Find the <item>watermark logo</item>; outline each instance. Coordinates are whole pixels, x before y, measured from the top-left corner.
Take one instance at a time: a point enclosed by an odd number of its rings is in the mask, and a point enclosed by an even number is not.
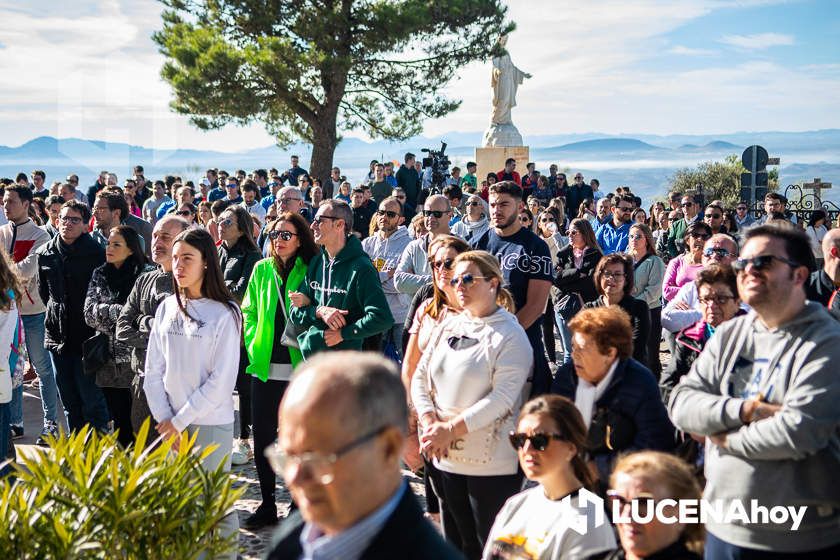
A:
[[[656,500],[651,496],[645,494],[629,500],[612,493],[608,500],[609,509],[605,508],[604,500],[592,492],[582,489],[574,496],[567,496],[561,501],[567,514],[564,523],[570,529],[581,535],[585,535],[589,529],[598,527],[607,522],[605,512],[609,510],[613,523],[631,523],[646,524],[656,520],[664,524],[704,524],[711,521],[720,524],[772,524],[786,526],[792,531],[797,531],[801,525],[808,506],[763,506],[755,498],[745,503],[740,500],[668,499]]]

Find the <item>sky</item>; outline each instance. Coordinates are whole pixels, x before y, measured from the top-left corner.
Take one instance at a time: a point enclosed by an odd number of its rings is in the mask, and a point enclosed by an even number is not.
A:
[[[840,127],[840,0],[682,0],[508,0],[508,15],[519,27],[509,38],[508,49],[515,65],[534,76],[520,86],[512,118],[527,142],[528,135],[583,133],[705,134],[772,130],[799,131]],[[164,60],[149,36],[161,27],[161,4],[152,0],[77,0],[66,3],[0,0],[0,77],[0,145],[15,146],[42,135],[124,142],[156,148],[188,148],[236,151],[271,145],[274,140],[260,127],[226,127],[220,131],[202,132],[168,108],[173,93],[159,75]],[[445,118],[426,121],[424,135],[435,136],[451,131],[483,131],[490,121],[490,64],[488,60],[462,68],[442,91],[464,101],[459,109]]]

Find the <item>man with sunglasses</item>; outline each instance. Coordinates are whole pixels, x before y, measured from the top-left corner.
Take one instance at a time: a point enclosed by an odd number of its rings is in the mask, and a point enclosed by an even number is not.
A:
[[[832,309],[831,304],[840,304],[840,297],[835,295],[840,288],[840,229],[832,229],[827,232],[821,243],[824,260],[822,268],[812,273],[806,286],[806,296],[809,301],[814,301]]]
[[[725,234],[729,232],[724,224],[723,226],[724,216],[724,211],[722,206],[712,203],[705,208],[704,215],[704,221],[712,230],[713,234],[723,233]]]
[[[378,228],[376,232],[362,241],[362,248],[367,253],[378,272],[380,282],[394,320],[394,325],[382,335],[382,342],[393,341],[399,354],[403,332],[403,326],[411,301],[407,295],[398,291],[394,285],[394,275],[401,256],[412,240],[404,224],[402,213],[402,204],[393,196],[383,199],[375,216]]]
[[[454,560],[461,557],[423,517],[423,513],[400,471],[402,450],[406,439],[407,399],[397,369],[388,360],[369,354],[343,352],[331,355],[322,355],[306,363],[295,374],[281,402],[278,423],[280,427],[277,443],[269,448],[272,467],[283,477],[299,509],[288,517],[277,530],[267,556],[269,560],[308,558],[393,558]]]
[[[506,287],[513,297],[518,321],[526,332],[533,351],[534,367],[532,386],[532,396],[548,392],[550,385],[550,373],[542,333],[542,322],[553,278],[553,265],[548,247],[544,240],[528,229],[523,228],[518,216],[524,207],[522,188],[510,180],[492,184],[489,189],[490,222],[492,227],[484,234],[470,242],[474,249],[484,250],[494,255],[499,261]]]
[[[427,234],[410,242],[398,263],[394,278],[394,283],[397,290],[412,297],[418,290],[432,280],[431,269],[428,262],[428,248],[431,242],[438,236],[450,234],[449,220],[451,215],[450,201],[444,195],[432,195],[425,200],[423,213],[424,217],[424,224],[428,230]]]
[[[358,238],[352,234],[353,211],[344,201],[333,199],[322,202],[311,225],[315,242],[322,247],[321,253],[310,262],[305,279],[297,292],[289,294],[294,306],[289,310],[290,320],[304,331],[298,337],[303,358],[308,359],[315,353],[327,350],[361,350],[364,339],[381,334],[393,326],[394,322],[377,271],[364,251]]]
[[[734,215],[735,222],[739,230],[743,230],[755,224],[755,219],[748,210],[748,206],[747,202],[742,200],[737,203],[735,210],[735,217]]]
[[[576,173],[573,184],[568,186],[566,197],[566,214],[570,220],[576,218],[580,204],[586,199],[594,199],[594,194],[590,185],[587,185],[583,180],[583,175],[580,173]]]
[[[768,224],[747,230],[741,257],[734,262],[739,296],[754,312],[722,324],[670,396],[669,409],[673,423],[683,431],[707,438],[705,464],[707,483],[703,498],[711,502],[754,504],[767,507],[808,505],[795,531],[789,518],[779,525],[760,518],[757,523],[707,521],[706,557],[718,559],[757,558],[769,552],[784,553],[785,558],[840,558],[840,487],[836,480],[840,442],[840,385],[837,380],[837,365],[840,361],[840,324],[819,304],[806,301],[804,286],[810,276],[807,265],[812,255],[807,235],[795,229]]]
[[[666,243],[668,252],[671,258],[675,258],[684,252],[685,245],[683,240],[687,227],[694,222],[702,220],[699,210],[699,206],[692,196],[684,195],[681,199],[681,208],[684,217],[673,222],[670,227]]]
[[[612,219],[599,227],[596,233],[596,239],[604,254],[605,255],[613,253],[626,251],[629,241],[629,235],[632,219],[632,212],[634,208],[633,196],[625,194],[614,198],[614,205],[612,208]]]

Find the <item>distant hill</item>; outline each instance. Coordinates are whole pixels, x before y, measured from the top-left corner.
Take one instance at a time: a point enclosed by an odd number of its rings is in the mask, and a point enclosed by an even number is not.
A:
[[[555,151],[566,152],[589,153],[602,154],[636,152],[646,152],[667,151],[667,149],[652,145],[642,141],[634,139],[612,138],[606,138],[602,139],[598,139],[576,142],[546,149]]]

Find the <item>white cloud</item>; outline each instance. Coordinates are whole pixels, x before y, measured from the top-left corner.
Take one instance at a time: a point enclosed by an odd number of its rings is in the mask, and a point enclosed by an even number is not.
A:
[[[769,32],[763,33],[747,35],[728,35],[720,38],[718,42],[746,50],[759,50],[779,46],[788,46],[796,44],[793,35]]]
[[[680,45],[676,45],[667,51],[671,54],[685,56],[712,56],[717,54],[719,52],[711,49],[691,48]]]

